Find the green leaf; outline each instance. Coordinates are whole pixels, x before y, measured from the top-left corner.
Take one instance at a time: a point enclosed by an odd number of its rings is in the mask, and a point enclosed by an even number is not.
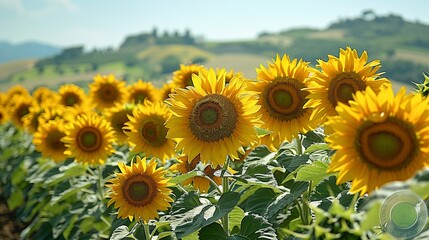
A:
[[[295,182],[292,186],[290,193],[284,193],[279,196],[272,202],[268,205],[264,214],[262,215],[270,219],[276,216],[278,212],[286,208],[287,204],[288,205],[301,196],[303,192],[304,192],[308,189],[308,185],[310,185],[306,182]]]
[[[336,176],[330,176],[330,177],[323,179],[320,183],[316,185],[313,192],[310,197],[310,200],[315,201],[321,200],[325,198],[332,197],[337,197],[341,192],[345,190],[345,189],[340,186],[337,185],[336,180]]]
[[[296,180],[299,181],[312,181],[314,187],[318,184],[324,179],[330,176],[334,176],[336,174],[332,173],[328,173],[326,172],[329,166],[327,162],[317,161],[310,164],[301,168],[297,173]]]
[[[271,152],[266,146],[258,146],[246,157],[245,162],[246,163],[252,162],[254,161],[258,161],[262,158],[272,153]]]
[[[82,182],[77,184],[75,185],[77,186],[68,189],[61,193],[61,194],[53,196],[50,203],[52,206],[56,204],[61,201],[76,195],[77,193],[81,191],[82,188],[86,188],[92,185],[93,184],[89,183]]]
[[[330,148],[328,144],[326,143],[314,143],[312,144],[306,149],[304,153],[309,154],[310,154],[317,151],[326,150],[330,150]]]
[[[171,178],[169,182],[174,184],[178,184],[183,182],[190,178],[200,175],[198,171],[192,171],[185,174],[182,174],[178,176]]]
[[[110,238],[110,240],[120,240],[125,238],[129,235],[131,234],[129,228],[127,226],[123,225],[121,226],[120,226],[114,230]]]
[[[272,133],[273,132],[262,128],[256,127],[255,127],[257,134],[257,135],[261,137],[262,136],[264,136]]]
[[[277,195],[272,189],[266,188],[261,188],[256,191],[244,202],[240,205],[243,209],[246,212],[255,213],[261,215],[264,213],[268,205],[275,199]]]
[[[202,228],[210,224],[215,222],[220,219],[231,211],[235,207],[239,200],[239,194],[235,192],[227,192],[222,194],[217,204],[214,205],[210,204],[203,206],[199,213],[192,218],[187,220],[182,224],[178,225],[174,230],[178,238],[181,238],[194,232],[201,228]]]
[[[307,164],[308,160],[309,160],[309,156],[308,154],[298,155],[292,155],[290,154],[286,151],[284,151],[284,152],[277,156],[277,160],[281,166],[282,166],[290,172],[292,172],[294,171],[301,166]]]
[[[229,224],[228,228],[231,233],[235,227],[240,227],[241,222],[245,215],[245,212],[240,208],[236,206],[228,215],[229,219]]]
[[[364,232],[365,231],[369,230],[376,226],[379,226],[380,224],[380,214],[381,202],[377,201],[374,201],[368,211],[366,211],[361,222],[361,228]]]
[[[268,167],[267,165],[256,163],[258,164],[252,164],[247,166],[243,169],[243,173],[241,177],[249,182],[258,183],[263,183],[274,186],[277,186],[277,183],[272,172]]]
[[[60,168],[60,173],[53,175],[44,183],[48,186],[52,186],[58,183],[84,174],[86,170],[81,164],[71,164]]]
[[[202,205],[198,193],[194,191],[190,191],[190,192],[184,194],[172,204],[171,213],[173,215],[184,213],[198,206]]]
[[[277,239],[276,233],[271,224],[267,220],[260,216],[254,214],[250,214],[245,217],[242,222],[239,234],[237,234],[227,238],[228,240],[233,239],[248,239],[252,240],[263,239]]]
[[[23,204],[24,202],[24,195],[22,190],[20,189],[15,189],[12,193],[12,194],[7,200],[8,208],[12,211]]]
[[[216,223],[212,223],[212,224],[206,226],[202,228],[201,229],[198,234],[200,240],[201,239],[220,240],[225,240],[228,236],[225,232],[220,224]]]

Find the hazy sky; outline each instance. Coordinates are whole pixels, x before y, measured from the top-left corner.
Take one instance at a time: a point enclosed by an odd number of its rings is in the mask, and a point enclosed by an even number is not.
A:
[[[262,31],[274,32],[297,27],[305,27],[326,28],[328,24],[341,18],[360,16],[363,10],[372,9],[379,15],[391,13],[399,14],[408,20],[414,21],[418,20],[429,25],[429,0],[361,0],[357,1],[335,0],[300,0],[296,1],[284,0],[218,0],[214,1],[192,0],[44,0],[0,0],[0,40],[6,40],[15,43],[19,43],[32,40],[53,44],[63,47],[84,44],[87,49],[95,47],[118,47],[127,35],[150,31],[156,26],[159,32],[179,30],[182,34],[188,28],[194,35],[201,36],[209,40],[253,39]]]

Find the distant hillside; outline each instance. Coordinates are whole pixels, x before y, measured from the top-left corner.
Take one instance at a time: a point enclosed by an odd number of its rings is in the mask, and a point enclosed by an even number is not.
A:
[[[408,21],[397,15],[392,14],[381,16],[377,15],[371,11],[366,11],[361,16],[351,19],[343,19],[333,23],[327,29],[318,29],[304,28],[288,30],[275,33],[261,33],[258,38],[245,41],[213,42],[205,41],[201,38],[193,36],[188,29],[182,33],[178,31],[159,33],[155,29],[151,32],[137,34],[126,37],[119,49],[108,48],[104,49],[95,49],[89,52],[85,52],[82,46],[75,46],[64,49],[53,56],[39,60],[32,67],[8,74],[0,74],[0,85],[7,86],[18,83],[33,87],[42,84],[54,87],[65,82],[78,81],[83,83],[91,81],[91,75],[98,73],[111,73],[129,82],[133,82],[140,79],[154,82],[158,86],[171,78],[171,73],[179,68],[181,64],[197,63],[210,67],[233,69],[237,72],[242,71],[250,78],[256,78],[255,69],[261,64],[267,64],[267,60],[274,58],[278,54],[287,54],[294,58],[301,58],[315,66],[318,59],[326,60],[330,54],[338,57],[339,49],[349,46],[358,50],[360,55],[366,49],[370,60],[379,59],[382,65],[381,72],[385,72],[384,76],[395,82],[397,86],[404,85],[409,86],[422,81],[422,72],[429,72],[429,26],[422,23]]]
[[[18,44],[12,44],[6,41],[0,41],[0,63],[4,63],[6,62],[27,59],[38,59],[52,56],[59,53],[61,49],[57,47],[52,45],[35,42],[29,42]]]

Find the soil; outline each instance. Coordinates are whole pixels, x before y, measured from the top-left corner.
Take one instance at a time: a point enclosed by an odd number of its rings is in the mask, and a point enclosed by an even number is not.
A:
[[[9,210],[7,206],[6,200],[4,199],[0,196],[0,240],[12,240],[19,239],[20,233],[25,227],[25,225],[17,220],[14,212]]]

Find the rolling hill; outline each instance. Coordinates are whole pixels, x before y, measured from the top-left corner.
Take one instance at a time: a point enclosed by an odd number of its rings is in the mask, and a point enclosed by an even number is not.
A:
[[[241,71],[249,78],[256,78],[255,68],[279,54],[287,53],[294,58],[301,58],[313,65],[317,64],[317,59],[326,60],[328,55],[338,55],[339,49],[348,46],[357,49],[359,53],[366,50],[371,60],[377,59],[381,60],[383,76],[393,80],[396,86],[412,86],[414,82],[422,82],[422,73],[429,70],[429,26],[418,22],[411,22],[393,14],[382,16],[366,13],[361,16],[353,19],[345,19],[335,22],[325,29],[314,29],[308,28],[294,29],[273,33],[263,32],[255,39],[244,41],[214,42],[204,41],[194,38],[189,31],[182,35],[177,33],[159,36],[155,31],[127,37],[119,49],[102,49],[84,52],[82,47],[74,47],[65,49],[55,56],[39,60],[32,66],[4,74],[0,65],[0,88],[4,89],[13,84],[20,83],[32,88],[41,85],[47,85],[54,88],[65,82],[78,82],[85,83],[92,80],[91,77],[97,73],[107,74],[112,73],[129,82],[133,82],[139,79],[150,81],[159,86],[164,82],[170,79],[172,71],[178,69],[180,63],[197,63],[216,68],[223,67],[237,71]],[[6,66],[2,69],[11,69]]]

